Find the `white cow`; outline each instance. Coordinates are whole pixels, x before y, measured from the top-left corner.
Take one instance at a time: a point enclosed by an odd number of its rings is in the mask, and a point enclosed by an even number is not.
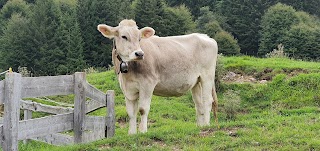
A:
[[[114,40],[115,45],[112,54],[113,61],[120,85],[125,96],[127,113],[129,117],[129,134],[133,134],[137,133],[137,113],[140,112],[141,116],[141,121],[139,128],[139,132],[147,132],[147,119],[150,108],[151,99],[153,94],[160,96],[180,96],[191,90],[193,99],[195,105],[197,117],[197,125],[202,126],[210,125],[210,113],[212,106],[216,118],[217,106],[217,96],[215,88],[215,72],[218,48],[215,40],[210,38],[206,35],[196,33],[188,35],[179,36],[161,37],[155,36],[155,30],[149,27],[145,27],[139,30],[134,20],[122,20],[117,27],[113,27],[103,24],[98,25],[98,30],[106,37]]]

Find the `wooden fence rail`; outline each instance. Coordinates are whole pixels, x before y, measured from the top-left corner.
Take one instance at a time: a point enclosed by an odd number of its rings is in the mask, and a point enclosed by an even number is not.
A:
[[[46,142],[55,145],[61,145],[77,143],[85,143],[108,137],[106,138],[114,136],[115,126],[114,99],[114,91],[110,90],[104,93],[94,87],[87,82],[85,73],[78,72],[73,75],[38,77],[23,77],[17,73],[7,73],[5,79],[0,82],[0,105],[4,104],[4,117],[0,121],[0,145],[4,151],[14,151],[18,149],[18,141],[23,140],[32,139]],[[70,94],[74,94],[74,108],[67,107],[51,106],[21,99],[48,96],[59,95],[68,95]],[[105,116],[88,116],[86,114],[102,107],[107,107],[107,111]],[[32,112],[46,112],[54,115],[33,119],[32,118]],[[24,109],[24,119],[20,121],[20,109]],[[63,132],[73,130],[74,136],[63,134]],[[90,97],[90,100],[85,99]]]

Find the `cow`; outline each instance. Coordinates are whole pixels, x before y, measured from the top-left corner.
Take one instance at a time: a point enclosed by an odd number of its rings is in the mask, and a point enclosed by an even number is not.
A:
[[[114,41],[114,46],[112,52],[112,59],[121,89],[125,97],[126,104],[126,108],[129,118],[129,134],[137,134],[137,116],[139,111],[141,118],[138,130],[142,133],[147,132],[147,124],[151,101],[153,95],[169,97],[174,96],[180,96],[191,90],[193,100],[195,104],[198,126],[205,126],[210,125],[210,112],[213,111],[217,123],[217,96],[215,88],[215,71],[217,58],[218,48],[216,41],[203,34],[195,33],[187,35],[178,36],[160,37],[155,35],[155,30],[150,27],[146,27],[139,29],[135,21],[126,19],[121,21],[117,27],[109,26],[105,24],[101,24],[97,26],[98,31],[104,36]]]

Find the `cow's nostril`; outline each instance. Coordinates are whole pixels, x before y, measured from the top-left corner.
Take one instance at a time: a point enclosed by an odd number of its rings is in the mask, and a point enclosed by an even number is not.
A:
[[[144,53],[141,51],[137,51],[139,52],[135,52],[135,55],[138,57],[143,57]]]

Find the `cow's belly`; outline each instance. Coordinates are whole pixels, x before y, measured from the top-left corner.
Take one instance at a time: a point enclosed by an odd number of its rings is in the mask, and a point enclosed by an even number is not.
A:
[[[154,95],[170,97],[171,96],[180,96],[184,94],[193,88],[195,84],[196,84],[198,80],[198,76],[194,75],[192,75],[184,74],[183,76],[179,75],[175,75],[171,77],[163,78],[156,86],[153,93]],[[189,76],[186,76],[187,75]]]

